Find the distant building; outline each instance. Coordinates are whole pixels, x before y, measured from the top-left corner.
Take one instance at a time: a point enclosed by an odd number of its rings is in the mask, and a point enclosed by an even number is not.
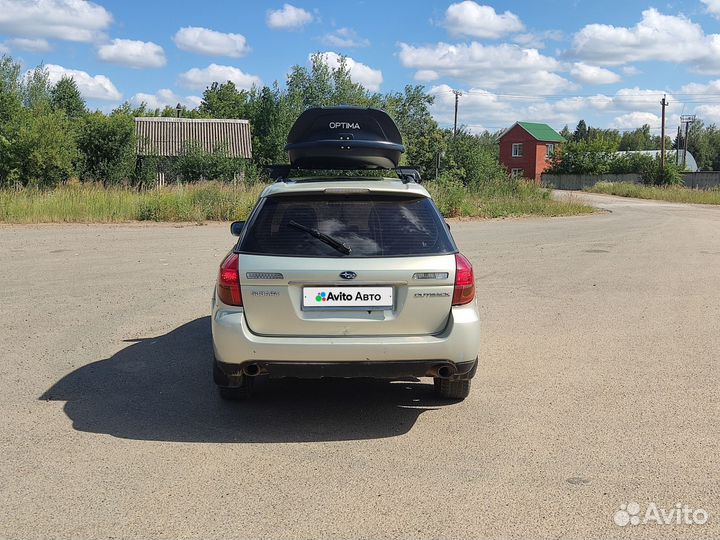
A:
[[[167,163],[181,154],[191,144],[196,144],[203,150],[210,153],[222,148],[229,157],[250,159],[252,155],[250,125],[248,120],[240,119],[195,119],[164,117],[136,117],[135,122],[136,133],[138,142],[137,151],[138,159],[141,160],[146,157],[154,157],[161,158],[158,168],[158,185],[164,185]]]
[[[673,150],[666,150],[666,157],[667,161],[675,163],[682,167],[683,159],[683,151],[681,148],[679,151]],[[689,172],[697,172],[699,168],[693,155],[689,151],[685,155],[685,170]],[[660,155],[661,150],[644,150],[640,151],[620,151],[615,153],[619,155],[632,154],[641,154],[650,156],[654,158]]]
[[[550,161],[558,145],[564,143],[565,139],[551,127],[545,124],[525,122],[517,122],[500,137],[500,161],[512,176],[528,178],[539,184],[543,172],[550,166]]]

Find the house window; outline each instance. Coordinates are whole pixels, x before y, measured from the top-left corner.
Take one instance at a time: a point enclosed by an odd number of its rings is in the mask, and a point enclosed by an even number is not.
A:
[[[512,157],[522,157],[523,155],[523,144],[521,143],[513,143],[512,146]]]
[[[554,155],[555,149],[555,145],[553,144],[546,144],[546,157],[547,159],[551,159]]]
[[[514,178],[522,178],[524,175],[524,169],[520,168],[515,168],[511,169],[511,176]]]

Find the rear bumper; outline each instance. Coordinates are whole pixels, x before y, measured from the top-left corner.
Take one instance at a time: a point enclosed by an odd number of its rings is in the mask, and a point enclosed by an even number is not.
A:
[[[336,362],[314,362],[250,361],[243,364],[225,364],[217,361],[217,366],[224,375],[231,378],[246,373],[248,369],[252,367],[253,376],[267,376],[271,378],[283,378],[287,377],[302,378],[341,378],[358,377],[394,379],[406,377],[438,377],[450,379],[467,379],[473,377],[477,369],[478,359],[464,363],[440,362],[433,360],[416,361]]]
[[[370,336],[294,337],[264,336],[253,334],[247,325],[243,309],[224,305],[216,299],[213,306],[212,321],[213,345],[216,359],[220,364],[243,365],[250,363],[266,363],[275,365],[281,370],[308,369],[345,369],[353,373],[374,368],[361,366],[385,362],[388,371],[394,376],[424,376],[427,371],[417,374],[429,366],[446,363],[471,365],[477,359],[480,342],[479,316],[474,302],[465,306],[453,307],[446,327],[440,334],[424,336]],[[403,368],[400,363],[407,363],[401,374],[392,370]],[[345,368],[341,365],[349,363],[355,366]],[[358,374],[338,376],[363,376]]]

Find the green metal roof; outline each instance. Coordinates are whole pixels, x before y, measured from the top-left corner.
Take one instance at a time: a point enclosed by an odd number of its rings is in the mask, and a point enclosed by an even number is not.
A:
[[[555,130],[546,124],[525,122],[516,122],[519,125],[539,141],[556,142],[565,142],[565,139]]]

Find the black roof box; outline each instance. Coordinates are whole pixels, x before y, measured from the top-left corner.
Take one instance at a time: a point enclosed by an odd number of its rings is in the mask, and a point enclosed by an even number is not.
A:
[[[392,169],[398,166],[401,154],[405,151],[399,130],[388,114],[379,109],[345,106],[312,108],[303,112],[290,130],[285,148],[288,152],[291,167],[305,169]]]

